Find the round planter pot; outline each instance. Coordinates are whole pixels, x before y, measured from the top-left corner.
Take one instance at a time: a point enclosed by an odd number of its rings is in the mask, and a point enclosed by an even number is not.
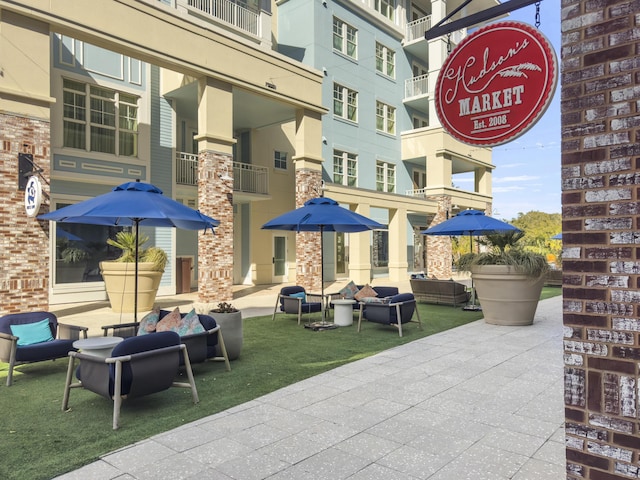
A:
[[[473,280],[486,322],[490,324],[513,326],[532,325],[544,282],[544,276],[532,279],[531,277],[518,273],[513,267],[502,265],[483,265],[473,267],[471,271]]]
[[[239,357],[242,349],[243,341],[243,321],[241,312],[222,313],[210,311],[209,315],[214,318],[217,324],[220,325],[229,360],[234,360]],[[222,355],[219,345],[216,345],[216,356]]]
[[[129,263],[104,261],[100,263],[100,269],[112,310],[117,313],[134,313],[135,283],[135,263]],[[153,262],[139,262],[138,267],[138,312],[144,312],[152,310],[163,272],[153,270]]]

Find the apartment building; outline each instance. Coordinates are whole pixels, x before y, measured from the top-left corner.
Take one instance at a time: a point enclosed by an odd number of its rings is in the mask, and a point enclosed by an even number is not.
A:
[[[40,176],[45,200],[40,213],[104,193],[120,183],[137,179],[155,184],[168,195],[221,221],[215,235],[160,228],[143,229],[150,242],[168,251],[170,259],[158,295],[170,295],[186,287],[197,288],[201,301],[230,300],[231,284],[264,284],[294,281],[315,289],[319,286],[319,248],[309,248],[320,241],[310,235],[260,230],[263,223],[321,193],[388,226],[388,231],[325,236],[325,279],[348,277],[363,283],[380,274],[398,281],[413,269],[426,269],[437,275],[447,275],[446,240],[427,245],[419,231],[455,212],[454,208],[490,208],[491,151],[467,147],[447,136],[437,122],[432,101],[433,84],[447,49],[462,37],[425,42],[423,30],[460,2],[402,3],[366,2],[183,0],[96,0],[89,9],[85,2],[0,1],[2,59],[0,81],[0,166],[4,180],[0,195],[2,201],[0,294],[5,312],[57,303],[106,299],[97,263],[118,254],[104,242],[119,230],[115,227],[74,224],[53,225],[24,214],[24,177],[31,173]],[[73,270],[61,259],[61,249],[70,242],[87,250],[91,258]],[[456,174],[474,173],[474,186],[466,190],[454,185]]]

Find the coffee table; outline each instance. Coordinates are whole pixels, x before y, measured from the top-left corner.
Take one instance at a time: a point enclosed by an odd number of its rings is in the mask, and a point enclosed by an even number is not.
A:
[[[340,326],[349,326],[353,324],[353,305],[358,302],[352,299],[336,299],[331,302],[334,308],[334,324]]]
[[[123,337],[108,337],[103,336],[101,337],[91,337],[84,339],[77,340],[73,343],[73,347],[78,349],[83,353],[104,358],[108,358],[116,345],[123,341]]]

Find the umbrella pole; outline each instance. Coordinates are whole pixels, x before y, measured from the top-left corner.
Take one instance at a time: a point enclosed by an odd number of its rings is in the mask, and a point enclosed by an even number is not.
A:
[[[134,321],[137,325],[138,300],[138,270],[139,244],[138,240],[139,226],[139,220],[135,218],[135,267],[134,290]]]

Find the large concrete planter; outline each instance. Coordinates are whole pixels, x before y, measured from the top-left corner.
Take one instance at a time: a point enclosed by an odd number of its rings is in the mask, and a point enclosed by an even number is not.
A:
[[[105,261],[100,263],[101,272],[112,310],[117,313],[134,313],[135,286],[135,263]],[[153,270],[155,264],[151,262],[139,262],[138,267],[138,312],[146,312],[152,310],[163,272]]]
[[[544,282],[544,276],[533,278],[517,272],[513,267],[504,265],[478,265],[471,268],[472,277],[486,322],[491,324],[500,325],[517,326],[532,325]]]
[[[218,325],[220,325],[229,360],[236,360],[240,355],[243,344],[243,321],[241,312],[220,313],[210,310],[209,315],[213,317]],[[216,348],[216,356],[221,356],[222,354],[219,345]]]

